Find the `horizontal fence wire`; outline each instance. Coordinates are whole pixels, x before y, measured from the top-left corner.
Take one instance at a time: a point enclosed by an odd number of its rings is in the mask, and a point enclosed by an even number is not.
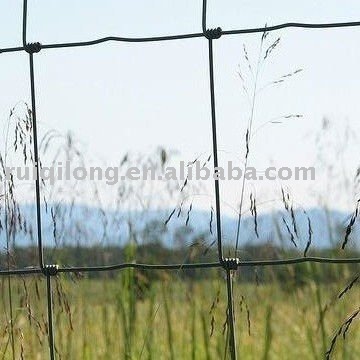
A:
[[[241,267],[278,266],[291,265],[305,263],[338,264],[360,264],[360,258],[339,258],[305,257],[282,259],[276,259],[248,261],[236,258],[224,258],[223,254],[221,234],[221,216],[219,182],[217,178],[214,182],[214,186],[216,205],[217,235],[217,243],[218,261],[205,263],[161,264],[122,263],[113,265],[99,266],[61,267],[55,265],[48,265],[44,263],[41,221],[41,199],[40,176],[38,175],[35,185],[37,236],[38,266],[13,269],[0,270],[0,276],[17,276],[42,274],[46,276],[49,355],[50,359],[55,359],[55,346],[53,320],[53,302],[52,277],[62,273],[99,272],[120,270],[129,268],[143,270],[175,270],[221,268],[226,271],[227,304],[227,322],[229,334],[228,340],[231,359],[235,360],[237,356],[235,336],[235,316],[233,306],[234,299],[233,294],[233,279],[232,272]],[[36,53],[48,49],[54,49],[84,47],[110,42],[128,42],[133,43],[160,42],[200,38],[204,38],[208,40],[209,70],[209,89],[211,104],[211,116],[214,168],[218,167],[218,159],[216,119],[216,106],[214,68],[213,41],[223,36],[269,32],[289,28],[314,29],[325,29],[355,27],[360,27],[360,21],[348,22],[316,23],[305,23],[291,22],[270,26],[234,30],[208,29],[206,25],[207,15],[207,1],[203,0],[202,7],[202,32],[161,36],[145,37],[128,37],[110,36],[88,41],[56,43],[51,44],[27,43],[27,31],[28,7],[27,0],[23,0],[22,46],[2,48],[0,53],[27,52],[29,59],[30,89],[33,130],[34,163],[39,175],[39,158],[36,109],[36,82],[34,74],[34,58]],[[16,358],[14,344],[12,344],[13,353],[11,357]]]
[[[177,40],[199,38],[207,36],[202,32],[200,33],[191,33],[175,35],[158,36],[148,37],[129,37],[109,36],[97,39],[86,41],[72,42],[45,44],[41,44],[41,49],[49,49],[70,48],[90,46],[108,42],[128,42],[132,43],[153,42]],[[262,33],[266,31],[270,32],[288,28],[317,29],[346,28],[345,27],[360,27],[360,21],[354,22],[345,22],[323,23],[300,23],[292,22],[263,27],[229,30],[222,30],[222,36],[244,34]],[[17,47],[0,48],[0,53],[7,53],[24,51],[26,50],[24,46]]]
[[[152,264],[130,263],[122,263],[110,265],[98,266],[94,266],[58,267],[56,270],[57,273],[68,273],[91,272],[99,272],[114,271],[126,269],[151,270],[182,270],[208,268],[221,268],[226,267],[226,263],[227,259],[226,258],[221,262],[195,263],[171,264]],[[335,265],[340,264],[360,264],[360,258],[334,258],[312,257],[298,257],[300,258],[259,260],[251,260],[249,261],[238,259],[236,266],[240,268],[242,267],[275,266],[280,266],[293,265],[307,263],[315,263]],[[30,275],[46,273],[46,267],[42,268],[38,267],[27,267],[27,268],[4,270],[0,270],[0,276],[26,275]]]

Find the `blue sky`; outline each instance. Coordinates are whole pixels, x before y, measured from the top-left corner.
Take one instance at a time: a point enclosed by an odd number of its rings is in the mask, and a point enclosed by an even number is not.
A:
[[[203,38],[171,42],[139,44],[109,43],[86,48],[46,50],[35,55],[38,109],[38,117],[41,133],[53,128],[63,132],[72,131],[90,155],[113,164],[128,150],[146,151],[159,145],[178,150],[184,158],[193,159],[199,154],[211,152],[211,131],[208,80],[207,43]],[[282,166],[312,166],[316,161],[317,147],[316,134],[325,115],[334,123],[332,144],[337,142],[347,124],[356,134],[359,130],[360,104],[359,100],[360,76],[360,28],[326,30],[285,29],[271,34],[271,38],[281,37],[280,46],[260,73],[260,83],[265,84],[299,68],[304,70],[283,86],[263,91],[258,97],[255,118],[255,128],[268,120],[287,114],[302,114],[303,118],[265,127],[257,134],[253,144],[254,152],[250,159],[250,165],[262,168],[271,164]],[[201,31],[201,1],[75,1],[49,1],[29,0],[28,40],[45,43],[88,40],[110,35],[129,36],[147,36]],[[244,137],[249,110],[237,73],[238,65],[244,66],[243,43],[248,50],[252,63],[256,62],[260,35],[241,35],[221,38],[215,42],[215,67],[220,161],[242,157],[244,149]],[[356,1],[306,1],[300,2],[278,1],[209,1],[208,25],[229,29],[269,25],[290,21],[313,22],[351,21],[360,20],[360,3]],[[0,55],[0,78],[2,90],[0,100],[0,119],[5,121],[9,110],[19,100],[29,101],[28,61],[25,53]],[[21,45],[21,27],[22,1],[2,0],[0,4],[0,47]],[[308,188],[323,190],[326,180],[320,168],[317,184],[292,182],[288,184],[302,201],[310,205],[316,203]],[[357,165],[358,146],[352,143],[344,157],[346,161],[346,171],[351,177]],[[225,185],[221,187],[225,199],[235,204],[238,197],[238,185]],[[257,185],[257,193],[267,193],[269,188],[278,190],[278,184]],[[341,206],[349,207],[348,197]]]

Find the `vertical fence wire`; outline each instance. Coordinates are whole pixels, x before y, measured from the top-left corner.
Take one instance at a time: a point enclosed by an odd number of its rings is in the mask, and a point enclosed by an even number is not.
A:
[[[213,41],[210,37],[208,40],[209,64],[209,76],[211,103],[211,109],[212,131],[213,155],[214,174],[215,176],[214,184],[215,194],[215,203],[216,209],[215,209],[217,228],[217,241],[218,253],[219,261],[222,262],[223,258],[222,242],[221,227],[221,212],[220,197],[219,180],[217,176],[218,160],[217,136],[216,121],[215,99],[214,78],[213,50]]]
[[[34,53],[40,50],[35,44],[27,44],[27,25],[28,11],[27,0],[23,0],[23,30],[22,35],[23,45],[29,57],[30,87],[32,125],[33,139],[34,164],[36,171],[35,188],[36,208],[37,246],[39,267],[46,276],[47,291],[46,295],[47,299],[48,325],[47,327],[48,333],[49,355],[51,360],[55,360],[55,353],[53,325],[53,300],[51,278],[52,274],[50,270],[44,266],[44,261],[42,237],[41,200],[41,191],[40,162],[38,144],[37,119],[36,112],[36,91],[34,69]]]
[[[216,211],[217,233],[217,246],[219,261],[220,263],[224,263],[222,241],[221,216],[221,208],[220,187],[218,173],[218,154],[217,137],[216,114],[216,103],[214,77],[214,63],[213,40],[221,36],[221,28],[211,30],[207,29],[207,0],[203,0],[202,13],[202,29],[206,38],[208,39],[209,76],[210,97],[211,103],[212,140],[213,150],[214,180],[215,201]],[[229,333],[229,337],[228,337],[231,359],[237,360],[235,332],[235,317],[233,305],[233,279],[231,275],[231,271],[228,267],[226,270],[227,304],[227,326]]]
[[[30,85],[31,83],[31,97],[32,119],[33,139],[34,164],[36,171],[35,187],[36,205],[37,236],[37,242],[38,258],[39,266],[42,270],[44,268],[43,249],[42,239],[41,212],[41,190],[40,167],[40,162],[38,150],[38,143],[37,124],[36,109],[35,90],[34,67],[34,58],[33,53],[29,53]]]
[[[236,340],[235,323],[234,303],[233,292],[233,277],[232,270],[228,268],[226,271],[227,300],[228,302],[227,309],[227,319],[229,334],[229,346],[231,358],[232,360],[236,360],[237,358]]]
[[[222,31],[221,28],[213,29],[207,29],[207,0],[202,0],[202,33],[184,34],[142,38],[126,38],[112,36],[91,41],[42,45],[38,43],[28,44],[27,39],[28,1],[23,0],[22,37],[23,47],[0,49],[0,53],[15,52],[24,50],[28,53],[29,61],[31,108],[34,161],[34,165],[36,169],[35,192],[37,236],[38,268],[30,269],[14,269],[0,270],[0,275],[9,276],[13,275],[36,274],[42,273],[46,278],[46,291],[48,326],[48,335],[49,355],[51,360],[55,360],[55,342],[53,322],[53,302],[52,277],[60,273],[85,271],[89,272],[119,270],[127,268],[171,270],[173,269],[200,268],[204,269],[221,267],[226,273],[228,343],[231,360],[237,360],[234,302],[233,287],[233,273],[239,266],[271,266],[309,262],[340,264],[360,263],[360,258],[344,259],[314,258],[314,257],[289,259],[254,261],[241,261],[237,258],[233,259],[224,258],[221,229],[221,203],[219,178],[217,177],[218,159],[216,117],[216,105],[214,75],[214,63],[213,40],[219,38],[223,35],[230,35],[252,33],[261,33],[265,31],[273,31],[289,27],[310,28],[333,28],[355,26],[360,26],[360,22],[317,24],[288,23],[261,28]],[[41,215],[41,192],[40,161],[39,154],[36,109],[36,86],[34,72],[34,54],[42,49],[76,47],[93,45],[108,41],[142,42],[175,40],[202,37],[207,40],[208,46],[209,85],[210,95],[212,134],[212,150],[214,170],[214,185],[216,208],[217,234],[217,244],[218,262],[213,263],[153,265],[145,264],[124,263],[110,266],[86,267],[69,267],[59,268],[55,265],[45,265],[42,236]],[[11,332],[9,340],[12,344],[12,358],[16,358],[13,332]],[[12,305],[12,297],[9,296],[9,305],[11,312],[10,326],[13,326]],[[11,294],[11,286],[9,277],[9,291]]]
[[[53,296],[52,291],[51,274],[47,272],[46,276],[47,290],[47,301],[48,323],[48,337],[49,347],[50,359],[53,360],[55,359],[55,345],[54,341],[53,320]]]
[[[27,44],[27,12],[28,8],[27,4],[27,0],[23,0],[23,5],[22,30],[22,39],[23,47],[25,48]]]
[[[42,237],[41,214],[41,190],[40,167],[40,163],[38,145],[37,120],[36,111],[36,98],[34,68],[34,48],[33,44],[27,44],[27,0],[24,0],[23,5],[23,33],[22,31],[23,39],[23,45],[25,49],[28,53],[29,59],[30,83],[31,108],[33,139],[34,165],[36,170],[35,189],[36,205],[37,239],[37,245],[39,266],[42,270],[44,267],[43,250]]]

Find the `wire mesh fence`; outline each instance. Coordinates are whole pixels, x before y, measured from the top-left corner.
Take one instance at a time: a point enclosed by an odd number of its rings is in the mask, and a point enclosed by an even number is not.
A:
[[[209,91],[211,109],[212,145],[213,164],[214,168],[218,168],[218,154],[216,116],[216,101],[214,73],[214,47],[217,40],[224,36],[231,36],[244,34],[269,32],[292,27],[312,29],[325,29],[351,27],[360,27],[360,21],[354,22],[324,23],[320,24],[312,23],[287,23],[271,26],[232,30],[224,30],[220,27],[212,29],[207,29],[207,1],[203,0],[202,7],[202,32],[151,37],[141,37],[137,38],[110,36],[89,41],[47,44],[42,44],[38,42],[28,43],[27,39],[28,1],[24,0],[23,7],[22,46],[0,49],[0,53],[26,52],[28,56],[32,116],[33,125],[32,129],[34,161],[37,173],[35,185],[37,232],[37,250],[38,266],[16,269],[0,269],[0,276],[13,276],[43,274],[46,280],[49,358],[55,359],[55,329],[53,325],[53,292],[52,288],[53,278],[62,273],[97,272],[116,271],[128,268],[147,270],[172,270],[222,268],[226,274],[227,300],[227,324],[230,336],[228,340],[231,358],[236,359],[242,355],[236,352],[233,286],[232,272],[242,267],[276,266],[297,264],[307,262],[327,264],[360,264],[360,258],[336,258],[302,257],[286,259],[245,261],[240,258],[224,258],[221,228],[221,203],[218,177],[214,181],[216,226],[217,234],[217,249],[218,261],[205,263],[161,264],[122,263],[113,265],[97,266],[61,267],[55,264],[46,264],[44,260],[42,232],[41,197],[41,180],[39,174],[39,156],[36,105],[36,81],[34,73],[36,62],[36,54],[47,49],[83,47],[91,46],[107,42],[131,42],[135,43],[177,41],[194,38],[203,38],[207,41],[208,49]]]

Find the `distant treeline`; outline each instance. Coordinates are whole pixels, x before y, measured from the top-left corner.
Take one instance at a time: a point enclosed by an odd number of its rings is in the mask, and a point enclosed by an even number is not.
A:
[[[200,262],[217,262],[217,256],[216,247],[209,247],[199,244],[186,247],[172,249],[165,247],[158,243],[142,245],[128,245],[124,247],[113,247],[100,246],[88,247],[76,246],[44,249],[45,263],[50,264],[58,264],[62,266],[93,266],[110,265],[125,262],[132,262],[152,264],[178,264]],[[238,280],[244,282],[261,282],[278,281],[289,284],[293,283],[297,285],[311,281],[329,282],[348,279],[352,275],[360,272],[360,264],[352,264],[337,265],[331,264],[317,264],[303,263],[305,264],[257,267],[241,267],[238,272]],[[244,260],[278,259],[291,258],[302,256],[300,252],[280,248],[270,244],[263,244],[254,246],[244,246],[240,252],[240,258]],[[21,247],[12,249],[10,263],[10,268],[20,268],[37,265],[37,247]],[[197,279],[210,278],[222,271],[221,269],[197,269],[195,270],[179,270],[177,274],[185,279]],[[315,250],[308,256],[329,257],[335,258],[340,257],[360,257],[360,252],[353,250],[344,251],[337,249]],[[116,277],[119,270],[99,273],[81,274],[85,276],[98,277]],[[161,278],[161,271],[138,271],[150,279]],[[1,268],[6,269],[8,265],[8,258],[5,253],[0,253]],[[231,249],[224,249],[224,256],[233,256]]]

